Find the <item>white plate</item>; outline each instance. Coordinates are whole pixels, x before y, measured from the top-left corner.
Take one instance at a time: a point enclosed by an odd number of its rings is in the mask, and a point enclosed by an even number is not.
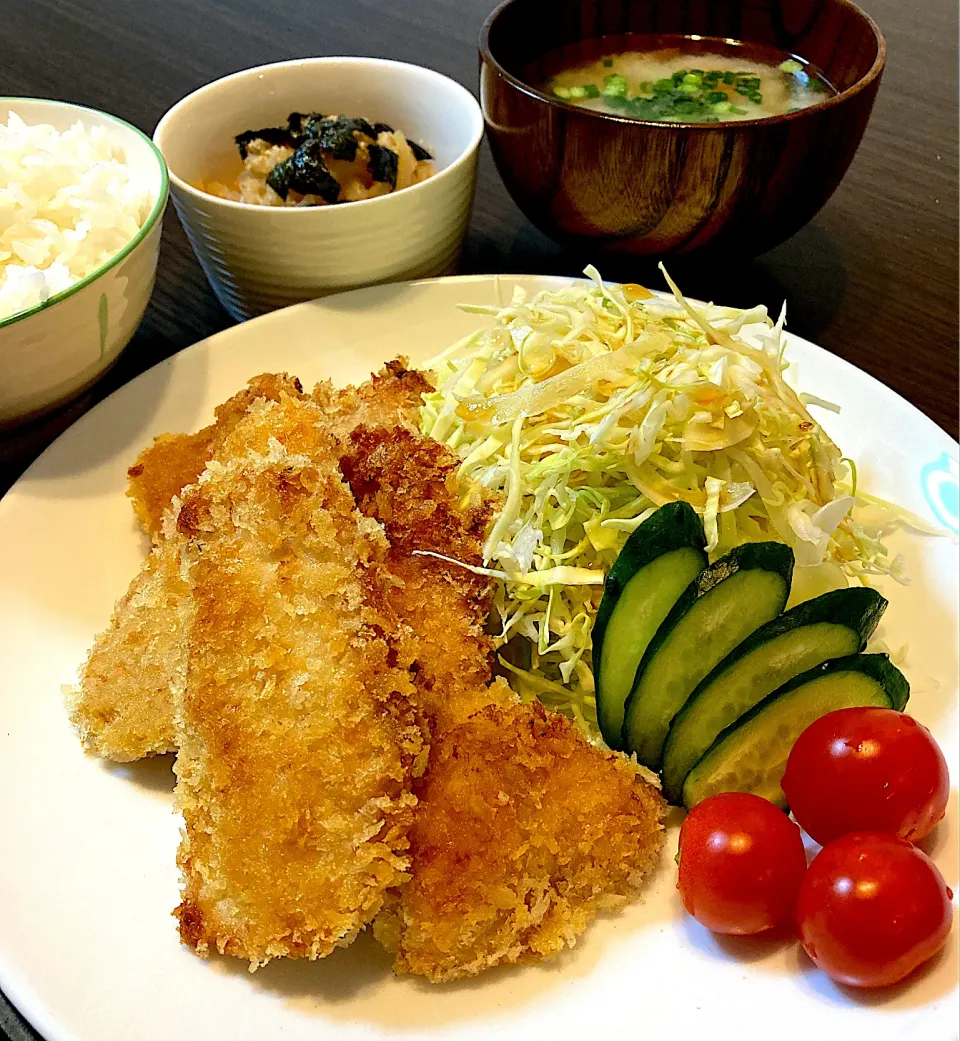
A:
[[[24,476],[0,504],[0,793],[0,987],[50,1041],[273,1041],[359,1041],[363,1039],[571,1039],[623,1036],[729,1039],[845,1038],[862,1029],[873,1041],[909,1037],[940,1041],[957,1037],[957,927],[946,952],[909,986],[869,997],[842,991],[817,972],[793,943],[718,941],[682,915],[674,888],[675,829],[645,901],[595,924],[572,952],[542,965],[492,971],[474,982],[436,986],[390,975],[388,959],[368,936],[321,963],[275,962],[252,977],[239,961],[216,958],[204,963],[179,945],[171,910],[177,901],[177,820],[172,811],[169,758],[118,768],[84,756],[67,723],[60,696],[138,565],[145,548],[124,495],[126,468],[143,445],[159,432],[193,429],[209,421],[213,408],[257,372],[289,370],[308,384],[323,377],[356,382],[398,352],[420,360],[476,327],[478,318],[456,311],[455,303],[504,301],[517,281],[532,289],[563,284],[558,278],[466,277],[364,290],[280,311],[219,334],[160,364],[104,401],[67,431]],[[824,415],[825,426],[859,463],[862,485],[930,518],[957,525],[957,445],[909,404],[869,377],[811,344],[794,338],[789,346],[803,386],[842,405],[841,416]],[[910,644],[906,670],[915,690],[910,710],[932,728],[946,751],[952,777],[958,777],[957,541],[903,535],[894,544],[906,555],[913,584],[884,589],[891,601],[882,630],[892,645]],[[946,819],[929,847],[953,889],[958,889],[956,790]]]

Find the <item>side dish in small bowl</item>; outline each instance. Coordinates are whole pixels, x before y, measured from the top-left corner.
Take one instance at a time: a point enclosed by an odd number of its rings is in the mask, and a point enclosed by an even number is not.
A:
[[[450,273],[454,270],[472,207],[483,122],[478,103],[464,87],[432,70],[404,63],[364,57],[327,57],[294,60],[242,71],[202,87],[176,104],[160,121],[153,137],[170,166],[173,201],[192,245],[219,301],[239,321],[279,307],[362,285]]]
[[[431,152],[415,141],[407,139],[403,132],[383,122],[371,123],[362,117],[292,112],[284,125],[244,131],[234,137],[243,168],[226,184],[216,181],[198,184],[202,190],[232,201],[271,206],[320,206],[362,201],[387,195],[425,181],[437,172]]]
[[[512,197],[533,223],[557,241],[598,251],[654,256],[709,252],[716,256],[752,256],[778,245],[813,217],[839,184],[858,148],[874,102],[885,61],[885,42],[875,22],[848,0],[793,4],[784,0],[721,0],[696,5],[684,0],[557,0],[547,20],[537,0],[507,0],[490,15],[480,35],[481,101],[495,163]]]

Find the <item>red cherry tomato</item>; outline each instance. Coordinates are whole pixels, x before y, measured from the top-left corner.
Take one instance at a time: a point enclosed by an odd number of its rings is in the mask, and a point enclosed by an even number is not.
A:
[[[926,836],[943,816],[950,790],[947,766],[942,752],[928,730],[912,718],[894,710],[874,707],[835,710],[815,721],[798,737],[789,757],[781,787],[798,822],[821,845],[851,831],[885,831],[916,841]]]
[[[947,939],[953,920],[952,894],[934,863],[921,851],[906,840],[888,833],[859,832],[846,835],[825,846],[812,862],[801,885],[796,908],[796,920],[802,945],[815,964],[838,982],[857,987],[882,987],[898,982],[939,951]]]
[[[680,839],[678,887],[685,910],[709,930],[720,933],[746,935],[762,932],[789,918],[807,864],[800,830],[781,810],[763,798],[748,793],[724,793],[708,797],[692,809],[681,827]]]

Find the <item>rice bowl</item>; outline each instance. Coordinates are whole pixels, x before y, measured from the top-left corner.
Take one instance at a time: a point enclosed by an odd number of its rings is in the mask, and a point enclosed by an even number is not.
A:
[[[28,124],[12,110],[5,124],[0,122],[0,306],[0,320],[36,306],[88,276],[114,256],[143,226],[155,201],[146,186],[133,180],[120,147],[102,127],[77,121],[61,133],[48,123]]]
[[[26,218],[40,220],[39,227],[23,222],[23,212],[29,212],[30,195],[19,197],[21,225],[32,234],[18,236],[16,251],[0,237],[0,250],[12,255],[3,259],[3,283],[9,283],[9,267],[36,270],[15,272],[14,285],[6,285],[8,310],[0,313],[0,428],[19,424],[72,398],[98,379],[117,359],[139,324],[153,288],[163,212],[168,192],[167,172],[162,157],[142,132],[116,117],[77,105],[40,99],[8,98],[0,100],[0,122],[48,125],[59,139],[80,121],[84,139],[92,136],[115,157],[122,156],[128,174],[122,177],[105,150],[104,168],[93,175],[93,183],[82,189],[62,183],[43,194],[45,211]],[[122,185],[127,184],[128,197],[108,211],[102,208],[103,194]],[[50,220],[49,205],[56,197],[67,214],[76,209],[80,219]],[[6,228],[12,207],[0,208]],[[95,193],[96,179],[104,175],[99,199]],[[59,258],[64,269],[49,270]],[[0,193],[10,185],[3,176]],[[28,309],[9,310],[26,302]],[[90,227],[80,227],[85,216]]]

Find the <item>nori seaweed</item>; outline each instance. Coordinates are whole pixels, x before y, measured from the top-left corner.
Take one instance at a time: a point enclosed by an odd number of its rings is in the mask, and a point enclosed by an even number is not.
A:
[[[320,122],[325,118],[323,114],[318,112],[302,113],[294,111],[288,117],[288,129],[290,134],[296,139],[298,145],[306,135],[306,127],[312,122]]]
[[[376,137],[381,133],[395,133],[394,128],[385,122],[378,122],[373,124],[373,128]]]
[[[311,194],[318,195],[328,203],[335,203],[339,196],[341,185],[325,165],[320,142],[315,138],[308,138],[297,149],[294,155],[276,165],[268,177],[267,183],[281,198],[286,199],[288,192],[292,190],[304,195]]]
[[[273,127],[256,130],[248,130],[235,136],[235,140],[241,159],[246,159],[248,147],[254,140],[262,140],[271,145],[284,145],[295,148],[295,141],[289,130],[283,127]]]
[[[337,159],[351,161],[355,159],[358,145],[356,134],[360,133],[372,139],[377,137],[372,126],[363,118],[339,116],[335,118],[328,118],[315,123],[311,121],[306,128],[306,133],[311,137],[318,137],[322,149]]]
[[[383,146],[373,144],[368,147],[369,158],[368,168],[374,181],[390,184],[391,188],[396,188],[398,169],[398,153]]]
[[[408,143],[415,157],[418,161],[427,160],[432,160],[433,156],[423,146],[412,140],[408,139]]]

